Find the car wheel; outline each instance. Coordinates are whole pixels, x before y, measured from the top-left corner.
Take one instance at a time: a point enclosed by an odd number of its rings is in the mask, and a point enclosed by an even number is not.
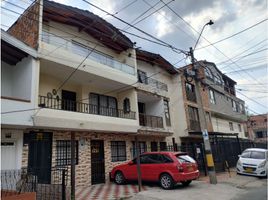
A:
[[[114,179],[116,184],[120,185],[125,183],[125,178],[122,172],[118,171],[117,173],[116,171],[115,178],[116,179]]]
[[[189,180],[187,181],[183,181],[181,182],[183,186],[187,186],[193,181]]]
[[[163,189],[172,189],[174,185],[174,182],[172,177],[168,174],[163,174],[162,176],[161,174],[160,181],[159,179],[160,184]]]

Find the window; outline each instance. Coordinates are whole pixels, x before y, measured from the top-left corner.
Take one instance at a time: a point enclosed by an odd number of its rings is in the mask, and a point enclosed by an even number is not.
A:
[[[194,85],[187,82],[185,84],[186,94],[187,100],[191,101],[196,102],[195,85],[194,87]]]
[[[144,72],[140,70],[138,70],[138,81],[141,83],[148,84],[148,80],[146,72]]]
[[[209,88],[209,93],[210,101],[212,104],[216,104],[215,95],[214,91],[210,89]]]
[[[236,103],[233,99],[232,101],[232,107],[233,111],[236,111]]]
[[[205,68],[205,74],[207,78],[213,81],[213,77],[210,69],[206,67]]]
[[[257,131],[256,134],[256,138],[263,138],[263,132],[261,131]]]
[[[56,143],[56,165],[58,166],[62,166],[71,165],[71,141],[69,140],[57,140]],[[75,141],[75,163],[77,166],[78,162],[78,141]]]
[[[231,131],[233,131],[234,130],[233,125],[233,123],[231,122],[229,122],[229,126]]]
[[[147,149],[146,142],[142,142],[142,141],[137,145],[139,145],[140,153],[141,154],[147,151]],[[132,143],[132,156],[135,157],[137,156],[137,152],[134,140]]]
[[[193,106],[188,106],[189,122],[189,126],[190,130],[196,131],[200,131],[200,125],[199,121],[198,108],[192,107]]]
[[[130,111],[130,102],[129,98],[125,98],[123,104],[124,111],[125,113],[129,113]]]
[[[241,124],[238,124],[238,128],[239,132],[242,132]]]
[[[123,161],[127,160],[126,159],[126,145],[125,141],[111,141],[111,156],[112,162]]]
[[[108,96],[96,94],[94,93],[90,93],[89,98],[89,110],[91,114],[97,114],[107,116],[117,116],[117,101],[115,97]]]
[[[164,100],[164,108],[165,116],[166,124],[167,126],[171,126],[170,114],[169,109],[169,102],[166,100]]]
[[[166,151],[167,149],[167,143],[165,142],[160,142],[160,151]]]
[[[158,151],[158,147],[157,142],[151,142],[151,151],[153,152]]]
[[[214,80],[217,85],[222,85],[223,83],[222,84],[222,80],[220,76],[221,75],[216,74],[214,77]]]

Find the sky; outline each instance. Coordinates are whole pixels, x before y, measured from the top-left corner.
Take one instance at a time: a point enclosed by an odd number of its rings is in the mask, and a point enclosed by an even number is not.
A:
[[[222,72],[237,82],[237,96],[245,101],[246,106],[250,114],[260,114],[268,112],[268,70],[267,66],[268,56],[267,52],[268,36],[268,0],[163,0],[86,0],[54,0],[57,2],[93,12],[120,29],[152,40],[154,40],[135,29],[126,25],[113,17],[88,4],[87,1],[120,18],[127,22],[133,24],[140,29],[173,46],[184,51],[189,51],[189,47],[194,47],[198,37],[204,25],[211,19],[214,23],[212,26],[205,26],[194,53],[196,60],[206,60],[210,62],[214,62]],[[124,34],[136,43],[136,47],[155,53],[160,54],[176,67],[178,68],[190,63],[190,59],[183,54],[166,47],[144,40],[124,32]],[[1,0],[1,28],[5,30],[15,22],[19,15],[13,12],[21,13],[31,4],[33,0]],[[231,36],[242,31],[243,32],[232,37]],[[12,10],[8,12],[5,8]]]

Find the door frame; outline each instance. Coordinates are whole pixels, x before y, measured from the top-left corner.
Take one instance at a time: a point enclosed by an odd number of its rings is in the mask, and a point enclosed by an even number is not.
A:
[[[48,152],[49,160],[48,160],[49,162],[47,166],[47,168],[43,168],[41,172],[42,173],[47,173],[48,180],[47,181],[49,184],[51,181],[51,175],[52,163],[52,159],[53,137],[53,132],[34,131],[33,131],[31,131],[28,136],[30,138],[27,138],[28,147],[28,167],[27,165],[28,170],[31,170],[31,166],[29,164],[31,164],[30,161],[30,159],[33,159],[33,163],[34,161],[35,163],[34,158],[30,158],[31,154],[32,155],[29,151],[33,149],[30,147],[30,143],[36,139],[37,140],[39,140],[35,138],[40,137],[41,136],[37,136],[38,133],[47,134],[48,136],[48,137],[50,148],[46,148]],[[37,169],[33,169],[32,173],[41,173],[36,170],[39,170]],[[35,146],[33,147],[34,153],[38,153],[36,147],[35,149]],[[40,139],[41,141],[43,140],[41,139]],[[43,155],[42,158],[44,158]],[[48,170],[44,170],[45,169],[47,169]],[[41,167],[39,168],[42,169]]]
[[[90,141],[90,147],[91,163],[91,183],[92,185],[96,184],[105,183],[106,179],[105,181],[105,174],[106,176],[105,169],[105,157],[104,144],[104,140],[99,140],[95,139],[94,141],[94,139]],[[103,160],[102,164],[103,162],[103,180],[98,181],[93,183],[93,178],[92,173],[93,169],[92,158],[92,143],[94,142],[98,142],[102,143]]]

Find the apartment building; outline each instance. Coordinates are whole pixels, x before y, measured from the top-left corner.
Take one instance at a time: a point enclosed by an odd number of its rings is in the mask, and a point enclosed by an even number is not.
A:
[[[246,125],[248,133],[248,137],[249,139],[254,141],[255,142],[259,142],[268,144],[267,143],[267,114],[264,114],[260,115],[254,115],[249,117],[246,123]]]
[[[181,82],[187,126],[185,130],[185,136],[181,136],[181,142],[186,143],[195,141],[199,143],[201,140],[200,113],[198,103],[197,89],[199,90],[205,115],[206,126],[209,133],[215,135],[237,136],[241,138],[245,138],[245,132],[243,124],[246,118],[244,105],[244,101],[236,97],[235,86],[236,82],[229,77],[225,75],[218,69],[214,63],[205,61],[200,61],[196,63],[196,70],[192,68],[192,65],[185,66],[181,70]],[[202,84],[196,84],[195,77],[200,83]]]
[[[14,136],[19,135],[20,151],[15,154],[21,156],[16,168],[27,167],[37,172],[40,183],[51,183],[51,167],[69,166],[71,162],[71,135],[75,134],[76,186],[84,186],[106,182],[109,178],[109,171],[116,165],[132,158],[136,153],[133,149],[136,137],[140,142],[141,152],[149,146],[155,150],[159,146],[164,150],[167,137],[171,138],[174,131],[171,125],[177,121],[172,119],[176,113],[170,112],[169,106],[174,103],[172,96],[179,82],[171,77],[177,72],[170,63],[158,55],[138,50],[137,55],[132,42],[115,27],[101,18],[89,12],[50,1],[44,1],[33,3],[15,23],[9,29],[7,33],[24,42],[26,47],[35,52],[34,56],[28,53],[27,59],[31,59],[30,65],[21,67],[28,73],[24,78],[29,82],[29,87],[18,81],[18,88],[14,84],[13,91],[22,88],[27,90],[28,97],[15,95],[10,104],[15,108],[5,106],[10,102],[2,101],[2,111],[18,110],[22,108],[16,98],[27,100],[25,108],[33,108],[30,111],[4,115],[2,122],[2,132],[8,138],[10,134],[9,123],[15,123]],[[14,79],[6,79],[7,83],[2,85],[2,91],[8,91],[9,82]],[[6,76],[6,70],[2,70],[2,77]],[[22,122],[13,121],[19,117]],[[21,63],[10,63],[10,65],[18,65]],[[4,65],[9,62],[3,59]],[[6,123],[5,118],[11,121]],[[14,76],[20,77],[21,73]],[[17,127],[20,131],[17,135]],[[23,93],[22,89],[18,92]],[[11,96],[7,94],[3,96]]]

